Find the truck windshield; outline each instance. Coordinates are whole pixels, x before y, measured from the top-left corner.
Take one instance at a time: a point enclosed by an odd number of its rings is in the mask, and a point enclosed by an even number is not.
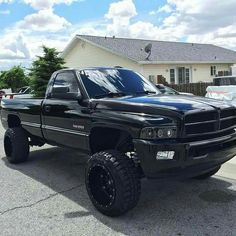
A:
[[[100,98],[112,95],[121,96],[131,95],[152,94],[160,94],[159,90],[150,82],[140,75],[130,70],[126,69],[86,69],[82,71],[81,70],[80,75],[83,83],[88,93],[91,98]]]

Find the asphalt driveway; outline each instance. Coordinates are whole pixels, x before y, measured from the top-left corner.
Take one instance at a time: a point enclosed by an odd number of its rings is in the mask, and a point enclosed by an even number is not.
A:
[[[84,169],[87,158],[79,153],[65,149],[46,146],[41,148],[33,148],[28,162],[20,165],[12,165],[7,162],[4,154],[2,142],[4,132],[1,126],[0,129],[0,215],[0,235],[71,235],[169,235],[195,235],[207,235],[232,236],[236,235],[236,165],[235,160],[226,165],[218,175],[206,181],[187,180],[179,182],[173,181],[142,181],[142,195],[138,206],[127,214],[118,218],[110,218],[102,215],[94,209],[87,195],[84,183]]]

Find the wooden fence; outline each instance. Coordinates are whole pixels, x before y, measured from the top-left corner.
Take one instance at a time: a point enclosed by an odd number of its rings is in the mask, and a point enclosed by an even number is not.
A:
[[[191,83],[189,84],[168,84],[168,86],[176,90],[177,91],[182,92],[193,93],[194,95],[201,96],[205,96],[206,92],[206,88],[209,86],[213,85],[213,83]]]

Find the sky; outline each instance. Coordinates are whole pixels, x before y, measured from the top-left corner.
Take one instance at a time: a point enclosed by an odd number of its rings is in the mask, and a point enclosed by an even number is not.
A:
[[[172,41],[200,43],[209,43],[231,49],[236,51],[236,0],[125,0],[16,0],[0,0],[0,70],[4,70],[19,64],[27,68],[36,57],[42,53],[42,45],[56,48],[61,52],[72,38],[77,34],[84,34],[106,36],[126,37]]]

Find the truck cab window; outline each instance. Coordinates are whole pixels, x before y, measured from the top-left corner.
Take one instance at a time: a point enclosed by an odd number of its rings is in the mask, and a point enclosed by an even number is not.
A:
[[[69,87],[69,91],[67,92],[73,93],[77,93],[79,91],[79,87],[78,84],[77,79],[73,73],[71,72],[63,72],[59,74],[58,74],[54,82],[53,88],[54,87],[60,87],[62,86]]]

